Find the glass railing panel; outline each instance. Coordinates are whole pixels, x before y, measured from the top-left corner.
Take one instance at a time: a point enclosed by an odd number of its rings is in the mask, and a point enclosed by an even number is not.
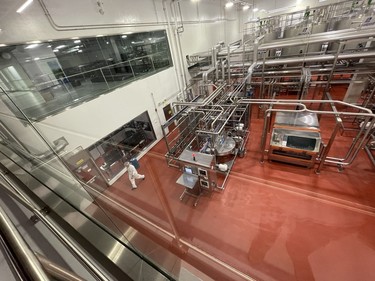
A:
[[[0,90],[1,96],[5,95],[4,101],[10,110],[20,118],[25,118],[16,107],[20,108],[29,119],[38,120],[58,113],[68,107],[82,103],[82,102],[96,97],[111,90],[115,89],[143,76],[153,73],[157,70],[162,70],[170,66],[170,60],[161,53],[160,54],[151,56],[146,56],[142,58],[124,62],[85,72],[69,76],[63,76],[57,79],[49,79],[54,77],[47,76],[43,77],[44,81],[38,80],[33,80],[36,82],[32,88],[28,89],[24,89]]]
[[[139,58],[129,61],[130,64],[134,73],[135,77],[140,77],[144,75],[146,75],[150,72],[154,71],[154,69],[152,61],[150,57],[148,56],[144,56],[146,57]]]
[[[163,69],[170,66],[172,63],[171,64],[171,59],[169,55],[169,52],[165,51],[161,51],[152,55],[152,60],[153,66],[155,70]]]
[[[27,175],[25,170],[19,169],[14,166],[11,169],[20,180],[29,187],[31,191],[46,203],[52,210],[58,214],[79,231],[90,229],[79,216],[74,212],[79,211],[87,219],[97,224],[100,228],[112,234],[112,237],[120,243],[115,248],[109,245],[109,236],[105,240],[105,254],[117,264],[122,265],[127,264],[131,255],[133,262],[139,265],[142,261],[139,256],[134,255],[134,253],[141,253],[141,256],[149,259],[154,264],[162,269],[165,273],[172,272],[174,266],[178,258],[164,249],[149,240],[132,228],[133,226],[150,229],[150,224],[154,225],[161,224],[164,229],[169,229],[167,225],[162,224],[168,220],[159,218],[160,222],[156,221],[152,222],[148,219],[144,220],[141,216],[143,206],[137,201],[137,196],[132,197],[128,195],[137,192],[128,188],[128,192],[118,192],[113,196],[100,193],[91,185],[81,183],[85,191],[76,191],[72,194],[66,183],[61,187],[53,185],[53,174],[49,173],[42,169],[35,169]],[[9,151],[7,146],[1,145],[2,154],[12,157],[13,161],[21,165],[25,166],[24,159],[13,154]],[[141,268],[133,272],[133,268],[128,269],[132,275],[137,276],[142,275],[145,270],[150,274],[154,274],[159,275],[159,273],[150,273],[151,266],[148,270]],[[155,200],[154,208],[146,205],[146,211],[154,214],[156,218],[158,214],[157,198]],[[99,236],[90,230],[86,237],[95,244]],[[64,188],[65,195],[59,194],[59,188]],[[160,249],[164,252],[163,255],[154,255],[157,250],[160,254]],[[152,192],[146,196],[157,197]],[[97,242],[100,249],[104,242]],[[167,237],[170,241],[164,242],[169,244],[173,238]],[[157,232],[159,227],[157,227],[152,231]],[[115,189],[119,186],[112,186],[111,189]],[[125,247],[132,248],[131,252]],[[164,260],[168,256],[168,263]],[[121,190],[127,187],[121,186]],[[118,200],[113,200],[114,196]]]
[[[148,145],[148,137],[151,132],[147,132],[148,128],[144,117],[140,117],[124,128],[127,133],[130,128],[132,134],[144,130],[137,139],[126,137],[124,145],[131,146],[135,140],[138,144],[115,160],[110,154],[104,161],[114,161],[109,164],[112,169],[118,169],[117,176],[108,180],[97,159],[87,151],[79,147],[71,149],[67,140],[74,132],[52,128],[55,132],[56,139],[45,139],[42,132],[46,129],[42,124],[37,123],[33,125],[14,116],[2,116],[3,128],[8,128],[9,134],[3,137],[1,141],[5,146],[1,151],[18,166],[14,174],[52,209],[63,217],[69,218],[75,215],[61,204],[62,200],[68,202],[71,207],[80,212],[106,229],[117,237],[122,237],[135,250],[143,245],[142,241],[131,239],[132,235],[125,231],[130,227],[141,227],[164,234],[164,242],[168,244],[173,240],[173,232],[153,184],[146,172],[146,167],[142,164],[138,169],[139,174],[146,174],[146,180],[137,180],[138,189],[132,189],[124,164],[128,156],[134,156],[133,152],[140,151]],[[78,142],[87,143],[92,140],[90,136],[80,135]],[[162,260],[155,260],[156,264],[167,271]],[[143,201],[143,196],[155,199],[148,202]],[[119,135],[114,133],[112,141],[117,140]],[[140,141],[139,137],[147,137]],[[148,214],[147,219],[143,217]]]
[[[134,76],[131,68],[129,63],[127,62],[123,62],[125,63],[119,63],[115,65],[106,67],[101,69],[102,73],[102,75],[105,79],[105,80],[108,85],[109,89],[113,89],[123,85],[129,82],[134,79]]]

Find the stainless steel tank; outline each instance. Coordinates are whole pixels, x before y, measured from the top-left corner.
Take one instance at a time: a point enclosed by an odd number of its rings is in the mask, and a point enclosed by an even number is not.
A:
[[[277,40],[280,33],[280,30],[276,30],[278,31],[273,31],[269,33],[265,34],[263,41],[265,43],[271,42],[272,41]],[[275,57],[276,50],[274,49],[270,50],[269,51],[266,55],[268,57]]]
[[[302,25],[295,27],[290,27],[285,29],[284,34],[284,38],[290,38],[301,37],[301,38],[309,36],[311,34],[321,33],[326,32],[328,27],[328,22],[323,23],[308,25]],[[294,46],[286,48],[283,48],[282,53],[283,56],[296,55],[308,53],[320,52],[322,50],[322,46],[323,42],[320,43],[309,44],[306,49],[306,45]]]
[[[318,24],[312,26],[311,30],[311,34],[323,33],[327,31],[328,27],[328,23],[326,22]],[[309,45],[307,51],[308,53],[319,52],[322,50],[322,43],[318,43],[312,44]]]

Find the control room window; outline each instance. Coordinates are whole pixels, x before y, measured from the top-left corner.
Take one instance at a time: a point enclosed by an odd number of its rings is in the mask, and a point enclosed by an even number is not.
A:
[[[157,31],[87,38],[73,39],[39,43],[7,46],[0,48],[0,82],[2,99],[13,110],[14,104],[19,107],[30,120],[38,120],[59,112],[68,107],[96,97],[132,81],[158,72],[170,67],[172,63],[167,36],[164,30]]]

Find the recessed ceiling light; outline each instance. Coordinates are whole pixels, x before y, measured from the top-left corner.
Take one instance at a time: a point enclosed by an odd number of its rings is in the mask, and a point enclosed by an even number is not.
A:
[[[127,35],[122,35],[121,38],[127,38]]]
[[[32,60],[36,61],[40,59],[39,57],[36,57]]]
[[[6,44],[0,44],[0,47],[8,46]]]
[[[77,43],[81,43],[81,40],[75,40],[74,43],[79,44]]]
[[[253,11],[253,12],[257,12],[259,9],[258,8],[254,8]]]
[[[103,37],[105,35],[96,35],[96,37]]]
[[[56,47],[56,49],[60,49],[66,47],[66,45],[60,45]]]
[[[250,7],[249,5],[244,5],[243,8],[244,11],[248,10]]]

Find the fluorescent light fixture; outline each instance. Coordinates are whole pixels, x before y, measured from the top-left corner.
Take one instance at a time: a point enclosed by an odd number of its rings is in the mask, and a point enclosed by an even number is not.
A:
[[[103,37],[105,35],[96,35],[96,37]]]
[[[54,49],[53,52],[59,52],[59,50],[58,49]]]
[[[21,12],[26,9],[33,1],[34,0],[27,0],[24,4],[20,6],[20,8],[15,12],[19,13],[23,13]]]
[[[75,40],[74,43],[76,44],[81,43],[81,40]]]
[[[0,47],[8,46],[6,44],[0,44]]]
[[[244,11],[248,10],[250,7],[249,5],[244,5],[243,8]]]
[[[82,50],[78,50],[79,54],[80,53],[84,52]]]
[[[121,38],[127,38],[127,35],[122,35]]]
[[[39,57],[36,57],[32,60],[36,61],[40,59]]]
[[[258,8],[254,8],[253,11],[253,12],[257,12],[259,9]]]
[[[66,47],[66,45],[60,45],[56,47],[56,49],[60,49]]]
[[[229,8],[233,6],[235,4],[232,2],[227,2],[225,5],[226,8]]]
[[[74,40],[79,39],[79,37],[73,37],[70,39]]]

